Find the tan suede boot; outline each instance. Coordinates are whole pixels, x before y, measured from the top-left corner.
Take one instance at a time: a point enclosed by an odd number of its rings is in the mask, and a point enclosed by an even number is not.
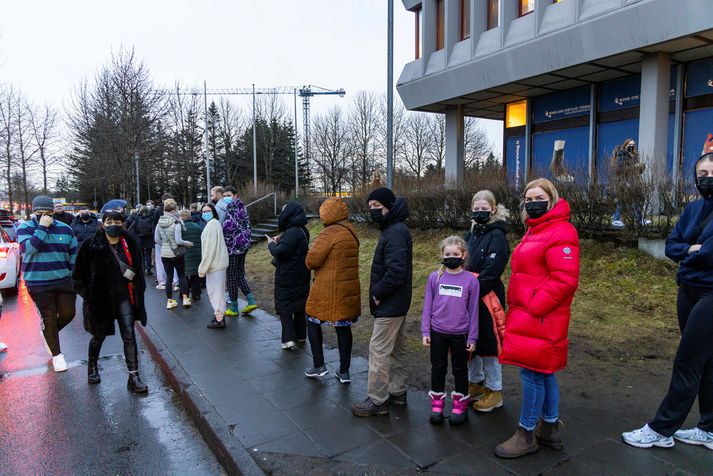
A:
[[[486,388],[483,382],[476,383],[474,382],[469,382],[469,395],[471,401],[476,401],[484,397],[486,392]]]
[[[554,450],[559,451],[563,449],[563,442],[560,433],[560,428],[565,424],[560,420],[554,423],[548,423],[541,419],[535,431],[535,435],[538,443],[543,446],[547,447]]]
[[[511,438],[496,447],[494,453],[498,458],[511,459],[518,458],[537,451],[539,448],[533,431],[528,431],[518,425],[517,431]]]

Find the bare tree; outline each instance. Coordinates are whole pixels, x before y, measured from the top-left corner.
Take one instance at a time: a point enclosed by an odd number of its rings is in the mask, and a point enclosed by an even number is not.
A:
[[[220,122],[218,126],[218,132],[219,138],[222,148],[223,160],[215,159],[224,167],[224,171],[219,172],[219,177],[223,178],[225,183],[237,183],[237,178],[239,170],[239,163],[236,152],[240,132],[244,127],[241,110],[225,98],[221,98],[218,107],[218,112],[220,116]]]
[[[33,141],[31,122],[30,120],[32,107],[27,101],[22,94],[15,95],[15,114],[13,123],[15,128],[15,158],[16,162],[19,167],[22,178],[22,187],[25,211],[25,215],[29,218],[29,205],[30,201],[29,197],[28,176],[34,164],[34,159],[39,149]]]
[[[312,161],[322,179],[325,192],[332,194],[340,193],[344,181],[349,171],[349,160],[351,153],[349,134],[342,110],[338,107],[334,107],[325,114],[315,117],[312,132],[313,137],[311,142],[313,153]]]
[[[405,121],[404,134],[404,139],[405,145],[402,158],[406,170],[418,178],[422,178],[427,166],[432,160],[433,135],[431,114],[427,113],[417,112],[409,115]]]
[[[445,114],[430,114],[431,144],[430,151],[433,164],[435,169],[438,171],[442,170],[444,166],[446,149],[445,148],[446,139],[445,128]]]
[[[365,91],[359,91],[354,97],[351,110],[348,119],[348,127],[354,153],[353,180],[352,186],[354,189],[368,184],[377,168],[377,159],[379,135],[382,120],[379,109],[379,100],[376,94]]]
[[[46,104],[42,110],[38,111],[33,108],[29,108],[29,117],[33,138],[38,150],[39,154],[38,160],[43,179],[43,193],[48,194],[48,171],[55,161],[55,159],[51,154],[51,148],[53,147],[56,136],[56,111]]]
[[[5,164],[5,177],[7,184],[8,197],[10,210],[13,211],[14,207],[14,198],[13,179],[12,175],[14,162],[14,153],[15,133],[14,120],[15,110],[14,106],[15,100],[15,93],[11,86],[0,91],[0,137],[2,144],[3,163]]]
[[[486,160],[493,150],[493,144],[489,139],[485,130],[480,126],[479,122],[476,118],[466,117],[464,124],[464,156],[465,168],[471,168],[480,167]]]

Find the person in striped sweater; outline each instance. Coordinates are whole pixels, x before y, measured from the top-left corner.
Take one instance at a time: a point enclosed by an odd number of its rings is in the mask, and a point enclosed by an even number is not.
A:
[[[53,368],[57,373],[67,370],[67,364],[61,351],[59,331],[71,322],[75,315],[76,294],[74,290],[71,275],[78,251],[77,241],[71,227],[52,218],[54,201],[48,196],[38,196],[32,201],[33,218],[21,224],[17,231],[18,239],[23,257],[22,264],[23,277],[29,293],[39,311],[42,321],[42,331],[48,352],[52,355]]]

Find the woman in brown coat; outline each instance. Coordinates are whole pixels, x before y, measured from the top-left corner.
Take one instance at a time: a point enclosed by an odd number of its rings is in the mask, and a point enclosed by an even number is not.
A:
[[[361,296],[359,276],[359,240],[352,226],[348,221],[349,213],[346,205],[340,198],[334,197],[326,200],[320,207],[320,218],[324,225],[323,229],[314,241],[306,257],[307,268],[314,271],[314,278],[307,302],[306,309],[308,324],[308,336],[312,350],[314,366],[305,370],[305,376],[312,378],[322,377],[329,372],[324,364],[322,326],[329,325],[336,329],[340,360],[340,370],[334,374],[344,384],[350,383],[349,371],[351,358],[352,341],[351,324],[356,322],[361,312]]]

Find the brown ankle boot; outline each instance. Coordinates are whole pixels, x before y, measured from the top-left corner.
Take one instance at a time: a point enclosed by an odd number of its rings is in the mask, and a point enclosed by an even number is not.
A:
[[[539,448],[533,431],[528,431],[523,428],[518,426],[517,430],[513,436],[503,443],[497,446],[494,452],[496,456],[500,458],[511,459],[518,458],[525,455],[536,452]]]
[[[535,436],[539,444],[554,450],[559,451],[563,449],[563,442],[560,433],[560,429],[563,425],[561,419],[554,423],[548,423],[541,419],[535,431]]]

